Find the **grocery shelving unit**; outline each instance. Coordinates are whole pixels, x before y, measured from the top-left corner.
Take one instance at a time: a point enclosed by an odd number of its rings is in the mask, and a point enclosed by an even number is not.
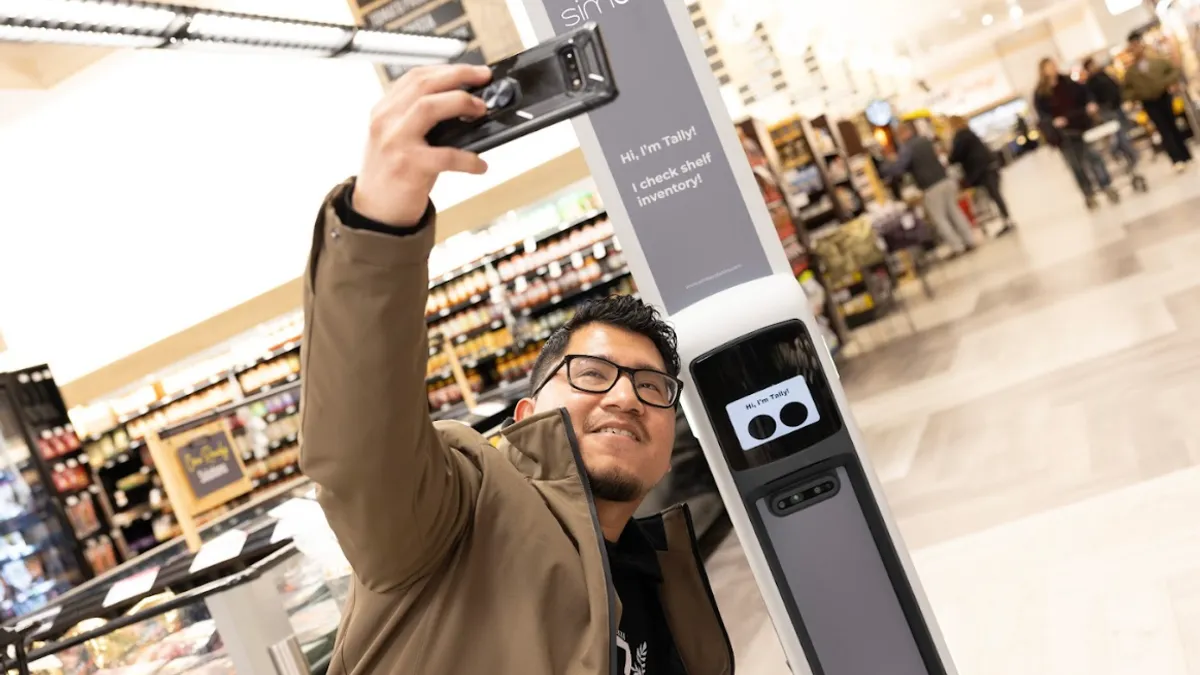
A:
[[[752,119],[747,119],[735,125],[765,203],[790,265],[792,274],[804,284],[810,278],[820,287],[819,298],[813,299],[813,293],[809,293],[814,313],[824,318],[832,335],[826,337],[831,349],[836,353],[845,337],[845,325],[829,300],[828,286],[821,266],[815,262],[811,253],[812,246],[807,228],[794,217],[784,190],[783,182],[773,167],[771,159],[759,139],[758,124]]]
[[[0,619],[31,611],[81,582],[120,564],[120,557],[107,535],[106,515],[98,502],[102,499],[76,435],[67,418],[65,407],[49,368],[43,365],[0,375]]]
[[[803,242],[819,262],[822,283],[828,294],[827,314],[840,339],[848,341],[850,331],[882,316],[890,305],[892,285],[886,256],[878,246],[867,219],[867,203],[879,199],[879,182],[872,179],[873,168],[852,122],[837,121],[821,116],[811,120],[795,117],[765,127],[760,136],[770,140],[764,146],[765,153],[779,176],[785,197],[803,230]]]
[[[177,535],[178,527],[145,443],[146,434],[223,406],[250,401],[264,410],[260,417],[279,416],[277,400],[290,400],[281,407],[298,406],[298,395],[283,393],[299,387],[299,335],[252,360],[236,366],[119,418],[112,429],[85,437],[82,449],[93,469],[111,529],[110,534],[125,558],[134,557]]]

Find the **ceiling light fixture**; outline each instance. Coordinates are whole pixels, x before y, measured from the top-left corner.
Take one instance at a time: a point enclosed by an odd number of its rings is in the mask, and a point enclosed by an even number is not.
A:
[[[993,15],[989,14],[985,14],[982,18],[982,22],[983,26],[989,26],[993,24],[994,19]]]
[[[0,41],[54,43],[115,47],[187,50],[287,53],[332,58],[360,58],[377,62],[410,65],[444,63],[464,54],[467,45],[465,41],[447,37],[360,29],[355,26],[283,19],[129,0],[3,0],[0,4]]]
[[[1018,4],[1012,4],[1009,8],[1009,16],[1012,21],[1018,22],[1024,17],[1024,9]]]

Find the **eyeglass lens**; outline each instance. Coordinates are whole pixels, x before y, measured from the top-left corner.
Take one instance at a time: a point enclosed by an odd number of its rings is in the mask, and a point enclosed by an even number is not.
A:
[[[612,388],[620,374],[619,367],[604,360],[587,357],[578,357],[570,360],[568,364],[568,377],[571,384],[581,390],[596,393],[602,393]],[[674,404],[678,386],[676,381],[664,374],[649,370],[633,370],[634,389],[638,398],[648,405],[666,407]]]

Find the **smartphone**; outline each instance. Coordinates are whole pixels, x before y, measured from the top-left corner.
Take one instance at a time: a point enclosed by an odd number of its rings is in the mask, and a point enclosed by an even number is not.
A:
[[[618,93],[598,26],[590,21],[578,29],[490,65],[492,78],[488,85],[470,91],[485,101],[489,110],[483,117],[473,120],[447,120],[436,125],[426,137],[433,146],[453,147],[479,153],[605,105],[616,99]]]

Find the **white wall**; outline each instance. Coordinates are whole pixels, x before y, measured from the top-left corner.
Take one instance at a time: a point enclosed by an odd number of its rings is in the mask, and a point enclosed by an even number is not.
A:
[[[1038,80],[1038,66],[1042,59],[1049,57],[1057,60],[1065,66],[1064,58],[1054,38],[1054,32],[1049,21],[1043,21],[1024,28],[1017,33],[997,42],[996,47],[1009,81],[1015,91],[1024,96],[1029,96],[1036,87]]]
[[[1129,32],[1144,25],[1153,19],[1153,14],[1143,1],[1136,3],[1131,0],[1087,0],[1096,16],[1107,46],[1123,45],[1126,41]],[[1113,8],[1124,10],[1116,14],[1112,13]]]
[[[10,349],[0,355],[0,370],[49,361],[60,382],[70,381],[297,277],[303,270],[316,208],[330,187],[357,171],[370,109],[383,92],[370,64],[273,57],[119,51],[42,96],[0,95],[0,108],[31,103],[25,113],[9,112],[0,128],[0,168],[0,326]],[[485,178],[454,176],[439,182],[433,198],[444,208],[578,146],[570,127],[561,125],[489,154],[492,169]]]
[[[1062,15],[1051,19],[1055,42],[1063,59],[1072,62],[1077,62],[1094,53],[1105,49],[1107,45],[1103,31],[1095,13],[1091,8],[1085,8],[1081,13]]]

